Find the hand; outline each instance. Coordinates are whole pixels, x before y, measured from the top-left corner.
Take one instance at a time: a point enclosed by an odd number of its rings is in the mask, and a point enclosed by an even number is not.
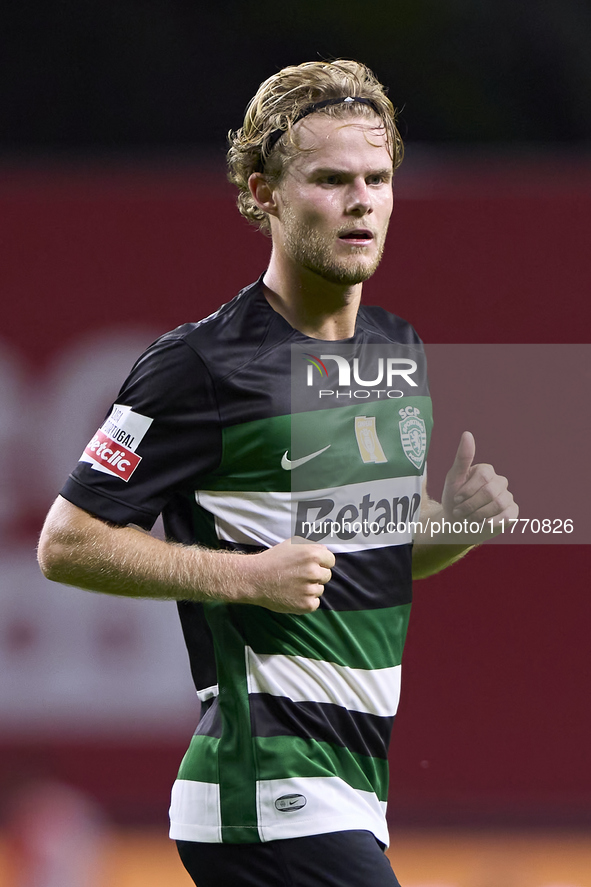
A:
[[[519,510],[508,488],[507,479],[496,474],[493,467],[487,464],[473,464],[475,453],[475,441],[471,432],[463,432],[454,462],[446,477],[442,499],[444,519],[450,521],[486,521],[488,532],[484,535],[494,535],[502,519],[507,521],[517,518]],[[493,530],[491,534],[488,521],[493,518]]]
[[[331,578],[331,569],[335,563],[334,554],[323,545],[309,542],[299,537],[293,537],[263,552],[240,558],[240,567],[247,567],[245,593],[240,602],[262,606],[275,612],[301,615],[315,611],[318,607],[325,585]]]

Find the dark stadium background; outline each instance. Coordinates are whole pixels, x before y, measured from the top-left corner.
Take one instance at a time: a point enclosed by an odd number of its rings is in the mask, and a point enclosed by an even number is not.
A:
[[[1,343],[20,370],[23,409],[10,412],[18,427],[5,432],[3,482],[16,511],[2,515],[1,559],[31,558],[43,515],[60,483],[44,469],[59,448],[59,434],[46,446],[42,422],[27,424],[25,412],[63,356],[101,329],[148,342],[151,335],[207,314],[264,270],[269,243],[237,216],[223,166],[226,131],[240,125],[243,109],[261,80],[288,63],[347,55],[365,61],[389,87],[408,147],[396,186],[397,200],[386,257],[365,295],[411,321],[427,343],[590,343],[591,11],[585,0],[547,0],[543,2],[402,0],[398,2],[221,2],[206,5],[158,0],[103,2],[23,2],[4,11],[0,37]],[[417,584],[404,670],[402,702],[392,745],[391,823],[400,825],[496,824],[581,826],[589,822],[591,791],[589,676],[589,548],[583,544],[484,547],[448,572]],[[62,726],[41,698],[35,718],[0,717],[0,785],[5,796],[29,774],[59,779],[91,794],[114,823],[164,824],[171,781],[190,734],[191,711],[170,732],[163,723],[140,731],[122,721],[77,731],[66,717]],[[44,599],[36,599],[0,631],[2,659],[29,656]],[[565,474],[563,512],[530,517],[569,517],[569,488],[589,482],[589,467],[570,463],[567,427],[563,451],[546,470]],[[519,447],[507,415],[506,448]],[[33,674],[23,677],[22,694],[35,690]],[[442,461],[454,458],[446,440]]]

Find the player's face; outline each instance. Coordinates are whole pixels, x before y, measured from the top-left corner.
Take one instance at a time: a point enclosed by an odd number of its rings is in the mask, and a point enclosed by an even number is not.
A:
[[[290,160],[275,194],[277,202],[277,215],[272,221],[274,247],[283,251],[289,260],[333,283],[351,285],[364,281],[374,273],[381,258],[393,203],[392,186],[392,159],[388,151],[385,132],[378,119],[356,118],[356,122],[314,114],[298,124],[298,141],[304,150]]]

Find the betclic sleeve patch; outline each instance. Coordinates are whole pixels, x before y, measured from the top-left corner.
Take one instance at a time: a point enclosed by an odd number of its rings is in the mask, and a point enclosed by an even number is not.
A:
[[[83,452],[80,461],[90,463],[93,469],[109,474],[127,482],[143,458],[137,454],[136,450],[154,420],[132,410],[129,406],[115,404],[109,416],[93,437]]]

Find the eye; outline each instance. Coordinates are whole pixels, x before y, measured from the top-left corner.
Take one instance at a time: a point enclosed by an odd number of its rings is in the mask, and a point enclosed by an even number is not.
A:
[[[335,173],[336,174],[324,174],[320,179],[320,183],[328,185],[335,185],[339,184],[341,180],[339,175]]]
[[[373,174],[367,177],[366,181],[368,185],[379,185],[389,182],[389,178],[386,174],[378,173],[377,174]]]

